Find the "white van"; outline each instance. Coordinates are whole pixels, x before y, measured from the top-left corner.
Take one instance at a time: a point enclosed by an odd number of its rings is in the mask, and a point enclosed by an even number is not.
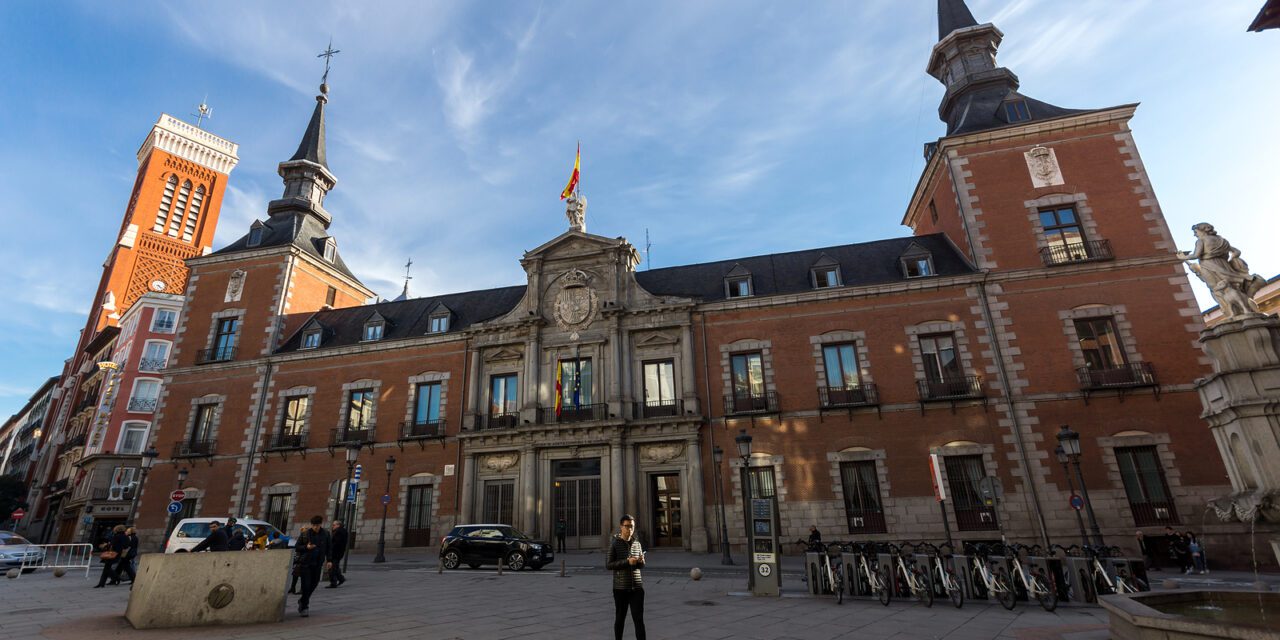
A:
[[[217,522],[223,526],[228,518],[188,518],[180,521],[171,533],[165,544],[164,553],[183,553],[191,551],[210,534],[210,523]],[[251,545],[256,537],[256,533],[264,528],[269,538],[277,532],[288,541],[288,545],[291,549],[296,541],[286,536],[271,524],[261,520],[251,519],[238,519],[235,528],[241,531],[247,542]]]

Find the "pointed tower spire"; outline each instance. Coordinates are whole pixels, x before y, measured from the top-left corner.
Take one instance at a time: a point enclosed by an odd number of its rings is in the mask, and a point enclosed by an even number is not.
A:
[[[325,150],[325,134],[324,109],[327,102],[328,84],[322,83],[316,99],[316,106],[297,150],[290,159],[279,164],[278,173],[283,179],[284,189],[282,197],[269,203],[267,212],[274,218],[289,216],[300,213],[313,215],[326,229],[332,218],[323,207],[324,196],[336,185],[337,180],[327,166]]]
[[[954,31],[959,29],[979,25],[963,0],[938,0],[938,39],[941,40]]]
[[[317,103],[305,133],[295,153],[290,159],[291,161],[302,160],[308,161],[327,168],[326,155],[324,116],[324,107],[327,102],[327,84],[322,84],[320,88],[321,94],[316,97]]]

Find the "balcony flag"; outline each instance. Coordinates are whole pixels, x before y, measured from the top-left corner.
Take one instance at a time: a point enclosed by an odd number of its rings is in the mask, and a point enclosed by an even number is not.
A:
[[[578,143],[574,166],[568,182],[561,195],[561,200],[564,200],[574,193],[578,185],[580,177],[580,143]]]
[[[557,418],[561,417],[563,401],[562,385],[563,363],[558,361],[557,364],[557,370],[555,382],[555,398],[554,411]]]

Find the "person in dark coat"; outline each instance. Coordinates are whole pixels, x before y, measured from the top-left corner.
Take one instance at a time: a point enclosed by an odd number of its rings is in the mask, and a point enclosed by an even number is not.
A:
[[[242,551],[246,549],[248,541],[244,534],[243,528],[234,525],[234,519],[232,519],[225,529],[229,531],[228,540],[228,550],[235,551]]]
[[[99,546],[102,552],[112,551],[116,554],[115,558],[102,560],[103,567],[99,582],[94,588],[103,588],[111,578],[113,584],[118,584],[116,573],[118,563],[122,562],[129,547],[129,540],[126,534],[124,525],[116,525],[108,541]]]
[[[616,640],[621,640],[623,634],[628,608],[630,610],[637,640],[645,640],[646,636],[643,618],[644,592],[641,571],[645,564],[644,559],[645,552],[634,534],[635,528],[635,519],[629,515],[624,515],[620,520],[620,533],[614,536],[608,549],[606,567],[614,572],[612,585],[615,604],[615,614],[614,633]]]
[[[299,594],[298,585],[301,579],[302,574],[301,567],[301,556],[296,553],[296,546],[295,549],[295,554],[293,558],[293,565],[291,569],[292,578],[290,587],[288,591],[289,594]],[[301,541],[302,537],[309,531],[310,526],[303,526],[300,531],[297,539]]]
[[[209,523],[210,534],[193,548],[192,552],[208,551],[215,552],[227,551],[229,547],[229,539],[226,532],[217,521]]]
[[[331,526],[331,549],[329,559],[332,565],[329,572],[330,584],[325,588],[336,588],[345,582],[345,578],[340,569],[341,563],[348,549],[349,538],[347,531],[340,520],[334,520]]]
[[[301,617],[308,617],[310,599],[320,580],[323,569],[331,564],[328,560],[331,553],[331,538],[322,526],[324,520],[322,516],[316,515],[310,520],[311,526],[298,539],[295,548],[301,580],[301,595],[298,602],[298,610]]]
[[[119,584],[121,581],[121,573],[128,573],[130,585],[136,580],[136,574],[134,564],[139,553],[139,541],[134,527],[127,527],[124,532],[129,544],[127,549],[118,560],[112,584]]]
[[[564,518],[559,518],[555,526],[555,534],[557,542],[557,552],[562,553],[566,553],[566,544],[567,524]]]

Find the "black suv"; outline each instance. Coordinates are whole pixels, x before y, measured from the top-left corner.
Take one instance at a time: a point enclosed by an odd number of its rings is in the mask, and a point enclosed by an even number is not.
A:
[[[455,526],[442,540],[439,559],[446,569],[455,569],[464,563],[474,569],[482,565],[504,563],[510,570],[520,570],[527,566],[536,570],[553,561],[554,555],[550,545],[532,540],[511,526],[500,524],[473,524]]]

